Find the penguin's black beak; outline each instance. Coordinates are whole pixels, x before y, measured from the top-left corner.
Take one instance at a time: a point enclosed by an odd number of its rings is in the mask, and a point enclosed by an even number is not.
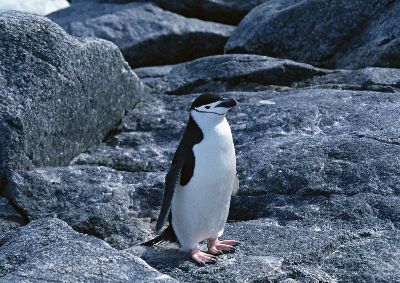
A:
[[[237,101],[234,99],[223,99],[223,101],[215,106],[216,107],[232,108],[236,106],[237,105]]]

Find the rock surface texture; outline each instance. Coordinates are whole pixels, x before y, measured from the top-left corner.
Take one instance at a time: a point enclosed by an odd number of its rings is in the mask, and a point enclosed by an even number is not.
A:
[[[131,66],[136,67],[179,63],[204,56],[223,53],[224,46],[233,29],[231,26],[191,19],[163,10],[151,3],[107,4],[102,4],[89,1],[76,3],[69,8],[48,15],[49,18],[59,24],[70,34],[83,37],[89,36],[102,38],[114,42],[120,49]]]
[[[241,188],[238,195],[232,199],[230,218],[233,222],[227,225],[225,238],[237,238],[242,244],[236,253],[222,256],[216,266],[199,268],[173,245],[165,245],[155,248],[138,247],[139,241],[129,239],[129,232],[125,234],[119,230],[107,228],[114,235],[104,239],[117,239],[132,246],[127,250],[140,257],[161,272],[181,281],[202,281],[214,280],[218,282],[252,280],[287,282],[294,280],[301,282],[338,282],[359,280],[381,282],[392,282],[398,280],[399,255],[400,196],[400,164],[395,156],[400,154],[398,144],[399,132],[395,122],[399,114],[400,97],[397,92],[380,92],[332,89],[332,86],[256,92],[236,92],[224,93],[239,100],[239,106],[228,114],[236,145]],[[102,217],[102,210],[115,225],[127,226],[128,232],[135,219],[142,222],[137,229],[149,234],[149,220],[154,222],[161,199],[162,180],[186,119],[188,106],[197,95],[171,96],[154,94],[127,115],[120,126],[120,133],[76,158],[73,162],[92,166],[75,165],[73,170],[87,170],[85,174],[79,173],[80,178],[63,179],[57,183],[67,183],[69,187],[83,187],[81,179],[87,179],[85,189],[116,186],[120,195],[141,187],[143,194],[131,195],[131,200],[122,202],[116,193],[110,195],[109,207],[114,201],[123,207],[134,200],[140,201],[131,208],[121,210],[101,208],[95,213]],[[32,206],[41,196],[33,200],[25,196],[39,193],[46,187],[61,187],[51,178],[43,185],[31,186],[50,174],[50,170],[44,171],[36,170],[30,173],[15,173],[10,189],[17,193],[10,198],[19,206],[39,212],[42,208]],[[103,168],[95,175],[89,168],[105,164],[114,168],[132,168],[132,171],[148,170],[150,178],[131,178],[138,173],[119,173]],[[46,194],[46,199],[52,200],[56,198],[63,204],[64,194],[69,195],[67,188],[60,192],[52,188]],[[61,176],[70,174],[71,168],[52,170]],[[44,202],[40,206],[49,211],[55,210]],[[138,215],[139,211],[147,211],[145,220]],[[148,152],[159,153],[159,158],[149,157]],[[385,80],[376,73],[375,82]],[[130,222],[124,219],[123,213],[129,216]],[[92,197],[93,202],[106,203]],[[85,232],[97,235],[94,229]]]
[[[106,41],[93,39],[78,39],[70,36],[59,27],[45,18],[25,13],[1,11],[0,16],[0,107],[0,179],[4,180],[5,176],[10,170],[21,169],[29,169],[36,166],[44,166],[65,165],[76,155],[90,146],[99,142],[122,118],[125,110],[134,106],[142,94],[142,85],[138,78],[129,68],[116,46]]]
[[[31,223],[15,232],[0,248],[0,282],[176,282],[173,279],[156,271],[142,260],[125,252],[116,250],[101,240],[75,232],[65,223],[56,219],[42,219]]]
[[[244,18],[227,43],[225,48],[228,53],[250,53],[290,59],[324,67],[357,68],[370,66],[385,67],[399,67],[399,48],[400,34],[396,28],[400,15],[399,11],[400,5],[393,0],[377,1],[362,0],[358,1],[324,1],[308,0],[304,1],[288,0],[267,1],[254,9]]]

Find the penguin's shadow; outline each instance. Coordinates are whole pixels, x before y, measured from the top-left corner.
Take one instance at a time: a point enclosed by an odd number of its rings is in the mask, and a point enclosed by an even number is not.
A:
[[[149,247],[145,249],[142,253],[140,257],[153,267],[157,269],[166,269],[164,268],[172,269],[184,265],[182,264],[191,263],[191,259],[188,253],[182,251],[176,247],[164,247],[160,245],[156,247]]]

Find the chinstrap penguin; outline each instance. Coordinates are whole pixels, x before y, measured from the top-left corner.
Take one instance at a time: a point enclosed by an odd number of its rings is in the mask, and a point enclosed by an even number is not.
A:
[[[165,187],[161,210],[156,225],[156,232],[161,230],[168,216],[170,225],[157,237],[143,244],[146,245],[153,245],[166,240],[178,242],[183,250],[190,252],[192,259],[201,264],[215,262],[216,256],[225,252],[234,251],[237,242],[233,240],[218,240],[223,233],[229,210],[231,196],[237,193],[239,186],[236,170],[236,156],[230,127],[225,116],[228,110],[236,106],[237,102],[233,99],[227,99],[217,94],[207,93],[199,96],[191,105],[189,119],[179,145],[173,158],[171,166],[165,178]],[[208,240],[208,254],[199,250],[199,242]]]

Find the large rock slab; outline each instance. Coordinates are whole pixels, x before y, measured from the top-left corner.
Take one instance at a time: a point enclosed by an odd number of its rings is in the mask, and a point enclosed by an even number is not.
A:
[[[0,11],[0,36],[2,40],[0,45],[0,181],[4,179],[7,172],[18,169],[30,169],[36,166],[51,166],[67,164],[72,158],[90,146],[100,142],[106,135],[122,118],[126,109],[132,108],[142,95],[142,86],[138,78],[130,69],[116,46],[106,41],[93,39],[78,39],[70,36],[58,26],[46,18],[30,14],[12,11]]]
[[[6,198],[0,197],[0,246],[4,237],[9,233],[19,227],[25,224],[25,220],[10,204]]]
[[[70,34],[83,37],[92,36],[112,41],[119,47],[132,67],[171,64],[187,61],[204,56],[223,53],[224,46],[233,29],[231,26],[187,18],[164,10],[150,3],[108,4],[90,2],[79,2],[66,9],[48,15],[49,18],[59,24]]]
[[[302,1],[268,1],[255,8],[245,17],[229,39],[225,48],[227,53],[250,53],[282,58],[288,58],[296,61],[305,62],[318,66],[327,67],[348,67],[385,66],[398,67],[398,60],[390,58],[398,58],[398,33],[393,31],[394,25],[399,19],[397,5],[390,5],[395,1],[389,0],[372,2],[367,0],[357,1],[316,1],[312,0]],[[353,38],[355,47],[350,48]],[[345,58],[341,59],[345,53]]]
[[[211,91],[217,92],[236,91],[252,91],[265,89],[269,89],[271,85],[282,86],[290,86],[294,83],[299,82],[316,76],[328,74],[330,71],[313,67],[313,66],[288,60],[279,59],[263,56],[253,55],[233,54],[231,55],[219,55],[202,58],[189,62],[172,66],[152,67],[135,69],[152,92],[164,92],[171,94],[178,95]]]
[[[262,218],[257,220],[229,223],[226,226],[224,238],[235,239],[241,243],[234,254],[227,254],[219,257],[217,264],[200,267],[189,261],[187,254],[177,251],[175,246],[167,245],[150,248],[133,248],[128,251],[134,254],[140,256],[153,267],[183,282],[283,282],[356,282],[360,280],[367,282],[395,282],[400,278],[399,265],[399,259],[400,251],[399,246],[400,234],[398,230],[375,230],[371,229],[355,230],[334,227],[303,227],[300,222],[296,225],[283,225],[270,218]]]
[[[24,214],[30,220],[51,217],[58,218],[66,222],[76,230],[83,233],[93,235],[106,241],[114,247],[121,249],[143,242],[151,232],[150,221],[156,219],[158,212],[158,208],[161,203],[163,183],[163,174],[155,173],[134,173],[120,172],[104,167],[78,166],[57,168],[39,169],[29,171],[18,171],[14,172],[6,189],[6,194]]]
[[[128,253],[116,250],[104,242],[93,237],[74,232],[66,223],[56,219],[43,219],[31,223],[11,235],[0,249],[0,282],[175,282],[172,278],[158,272],[149,266],[142,260]]]

